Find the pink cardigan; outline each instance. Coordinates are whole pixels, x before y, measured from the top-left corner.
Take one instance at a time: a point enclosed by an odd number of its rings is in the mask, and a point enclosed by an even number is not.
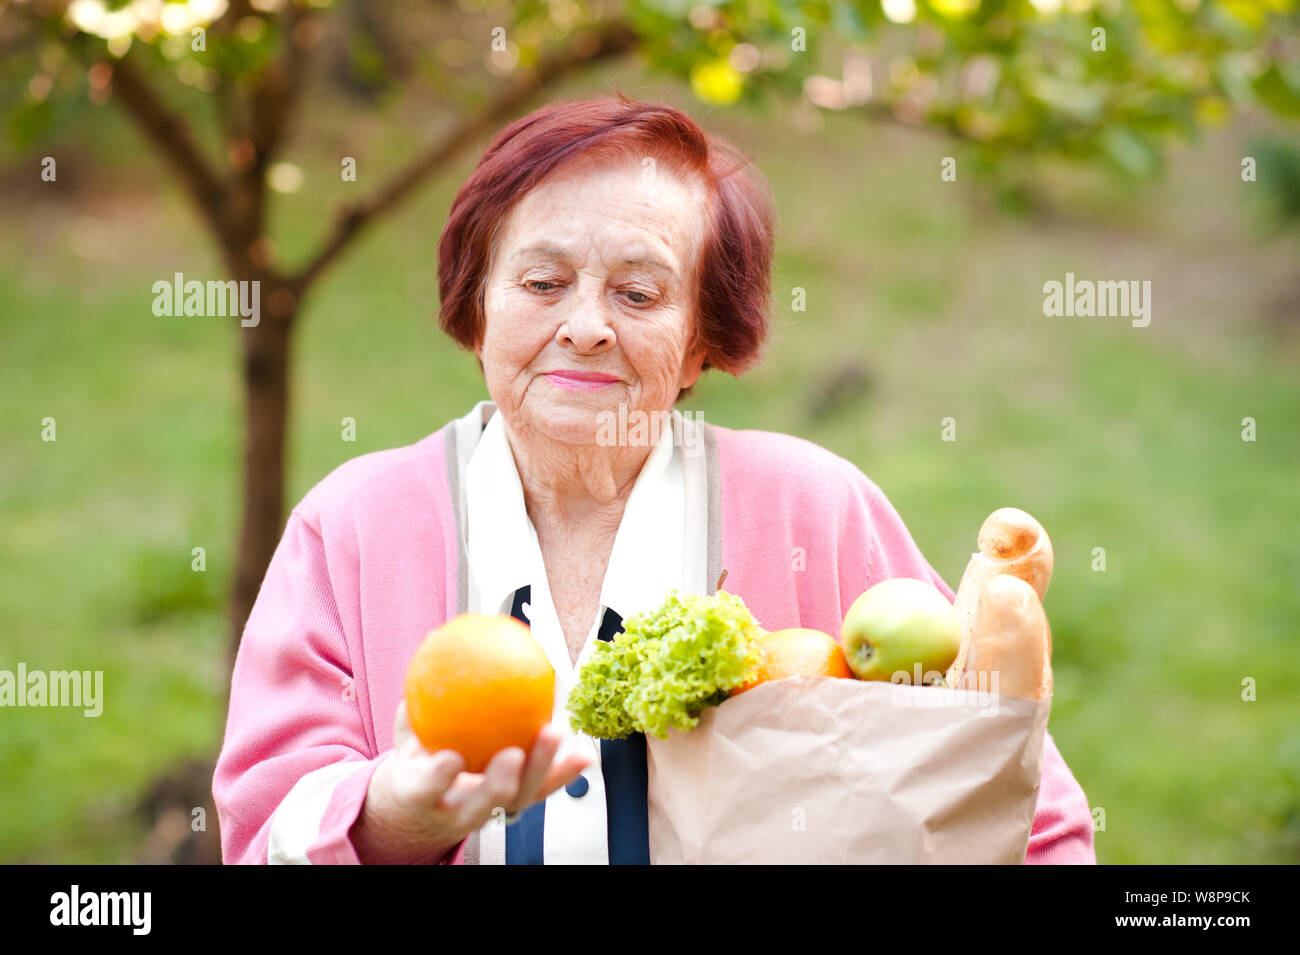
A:
[[[391,745],[392,718],[400,698],[406,666],[422,638],[464,606],[462,554],[458,545],[454,427],[454,421],[412,445],[363,455],[342,464],[314,487],[292,511],[247,623],[233,673],[228,721],[213,783],[225,863],[267,863],[272,816],[295,782],[311,771],[346,761],[358,768],[335,786],[321,812],[318,835],[305,855],[313,863],[359,863],[348,835],[362,808],[373,769]],[[838,634],[844,614],[858,594],[882,579],[909,576],[932,580],[951,600],[953,592],[925,560],[885,495],[854,464],[806,440],[781,434],[709,426],[712,511],[721,516],[720,554],[710,556],[728,571],[724,589],[740,595],[765,628],[807,627]],[[1049,734],[1045,734],[1041,783],[1026,863],[1095,863],[1092,819],[1088,801]],[[449,861],[464,862],[465,842]]]

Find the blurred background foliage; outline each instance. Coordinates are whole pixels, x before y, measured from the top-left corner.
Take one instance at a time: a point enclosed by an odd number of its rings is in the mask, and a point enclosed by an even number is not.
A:
[[[1047,599],[1058,678],[1050,730],[1107,827],[1096,836],[1102,863],[1300,861],[1300,683],[1294,663],[1300,619],[1297,476],[1300,472],[1300,235],[1300,34],[1293,2],[776,2],[337,2],[29,2],[0,4],[0,112],[9,133],[0,156],[0,352],[3,356],[0,571],[0,667],[104,669],[105,713],[23,709],[0,712],[0,861],[194,861],[189,807],[204,806],[224,718],[244,439],[240,330],[215,319],[157,319],[151,285],[175,273],[220,278],[236,259],[167,154],[119,101],[133,77],[191,134],[227,205],[241,183],[267,208],[254,237],[261,265],[287,281],[315,262],[340,224],[431,156],[443,157],[314,276],[294,340],[284,502],[290,506],[334,466],[360,453],[414,442],[487,395],[473,360],[437,333],[435,247],[451,198],[493,130],[540,101],[617,91],[678,104],[752,155],[773,186],[779,217],[771,344],[766,362],[740,379],[707,375],[687,403],[715,424],[797,433],[853,460],[886,491],[932,564],[955,586],[985,514],[1006,503],[1033,511],[1056,541],[1057,571]],[[1042,317],[1042,285],[1070,271],[1080,278],[1151,280],[1153,323]],[[281,97],[293,50],[311,52],[294,99]],[[940,441],[940,420],[957,418],[957,442]],[[43,157],[58,157],[57,181],[41,181]],[[57,442],[39,440],[44,417],[57,418]],[[342,156],[357,159],[357,181],[340,178]],[[356,443],[340,440],[342,418],[356,419]],[[956,158],[957,182],[940,180],[944,157]],[[206,548],[207,571],[191,570],[193,547]],[[1256,421],[1257,441],[1242,441],[1245,417]]]

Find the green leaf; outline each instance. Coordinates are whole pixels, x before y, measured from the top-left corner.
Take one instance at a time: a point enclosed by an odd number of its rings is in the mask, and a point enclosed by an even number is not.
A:
[[[1104,102],[1099,91],[1064,81],[1054,76],[1039,74],[1030,77],[1027,84],[1031,94],[1042,103],[1055,111],[1082,122],[1092,122],[1100,116]]]
[[[1161,155],[1151,142],[1132,128],[1123,126],[1112,126],[1102,134],[1101,141],[1103,152],[1109,160],[1123,172],[1137,179],[1150,179],[1160,170],[1162,163]]]
[[[1300,117],[1300,86],[1290,73],[1286,72],[1275,62],[1254,80],[1253,87],[1255,94],[1261,101],[1280,114],[1290,117]]]

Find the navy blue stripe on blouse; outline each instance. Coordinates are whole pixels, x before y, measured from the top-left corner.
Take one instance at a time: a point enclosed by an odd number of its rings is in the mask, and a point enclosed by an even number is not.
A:
[[[604,779],[607,810],[607,845],[610,864],[649,865],[646,740],[643,734],[637,733],[623,739],[600,741],[602,774]],[[516,822],[506,828],[506,864],[544,864],[543,843],[545,820],[545,800],[526,809]],[[623,629],[622,616],[607,607],[598,634],[600,640],[609,641]],[[523,611],[523,605],[531,600],[531,586],[525,586],[516,591],[510,615],[526,624],[530,623]]]
[[[645,735],[638,732],[622,739],[600,741],[602,772],[605,784],[607,806],[608,854],[611,865],[649,865],[648,832],[648,773]],[[609,641],[623,629],[623,619],[617,612],[607,608],[598,639]]]
[[[524,811],[514,823],[506,827],[506,865],[544,865],[543,849],[544,845],[545,800],[540,800]],[[524,586],[515,592],[510,615],[527,625],[531,624],[523,610],[523,605],[531,599],[531,586]]]

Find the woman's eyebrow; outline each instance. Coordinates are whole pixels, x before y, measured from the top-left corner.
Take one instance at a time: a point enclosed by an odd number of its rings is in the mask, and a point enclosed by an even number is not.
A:
[[[517,261],[531,257],[561,259],[567,258],[568,250],[560,245],[544,241],[529,245],[519,250],[511,257],[511,261]],[[647,253],[631,252],[619,263],[624,266],[640,266],[655,269],[676,276],[676,270],[662,259]]]
[[[564,258],[568,252],[565,248],[549,242],[539,242],[525,247],[517,251],[511,258],[517,260],[532,256],[551,258]]]
[[[642,266],[659,270],[671,274],[675,275],[675,269],[662,260],[651,255],[630,255],[623,260],[622,264],[626,266]]]

